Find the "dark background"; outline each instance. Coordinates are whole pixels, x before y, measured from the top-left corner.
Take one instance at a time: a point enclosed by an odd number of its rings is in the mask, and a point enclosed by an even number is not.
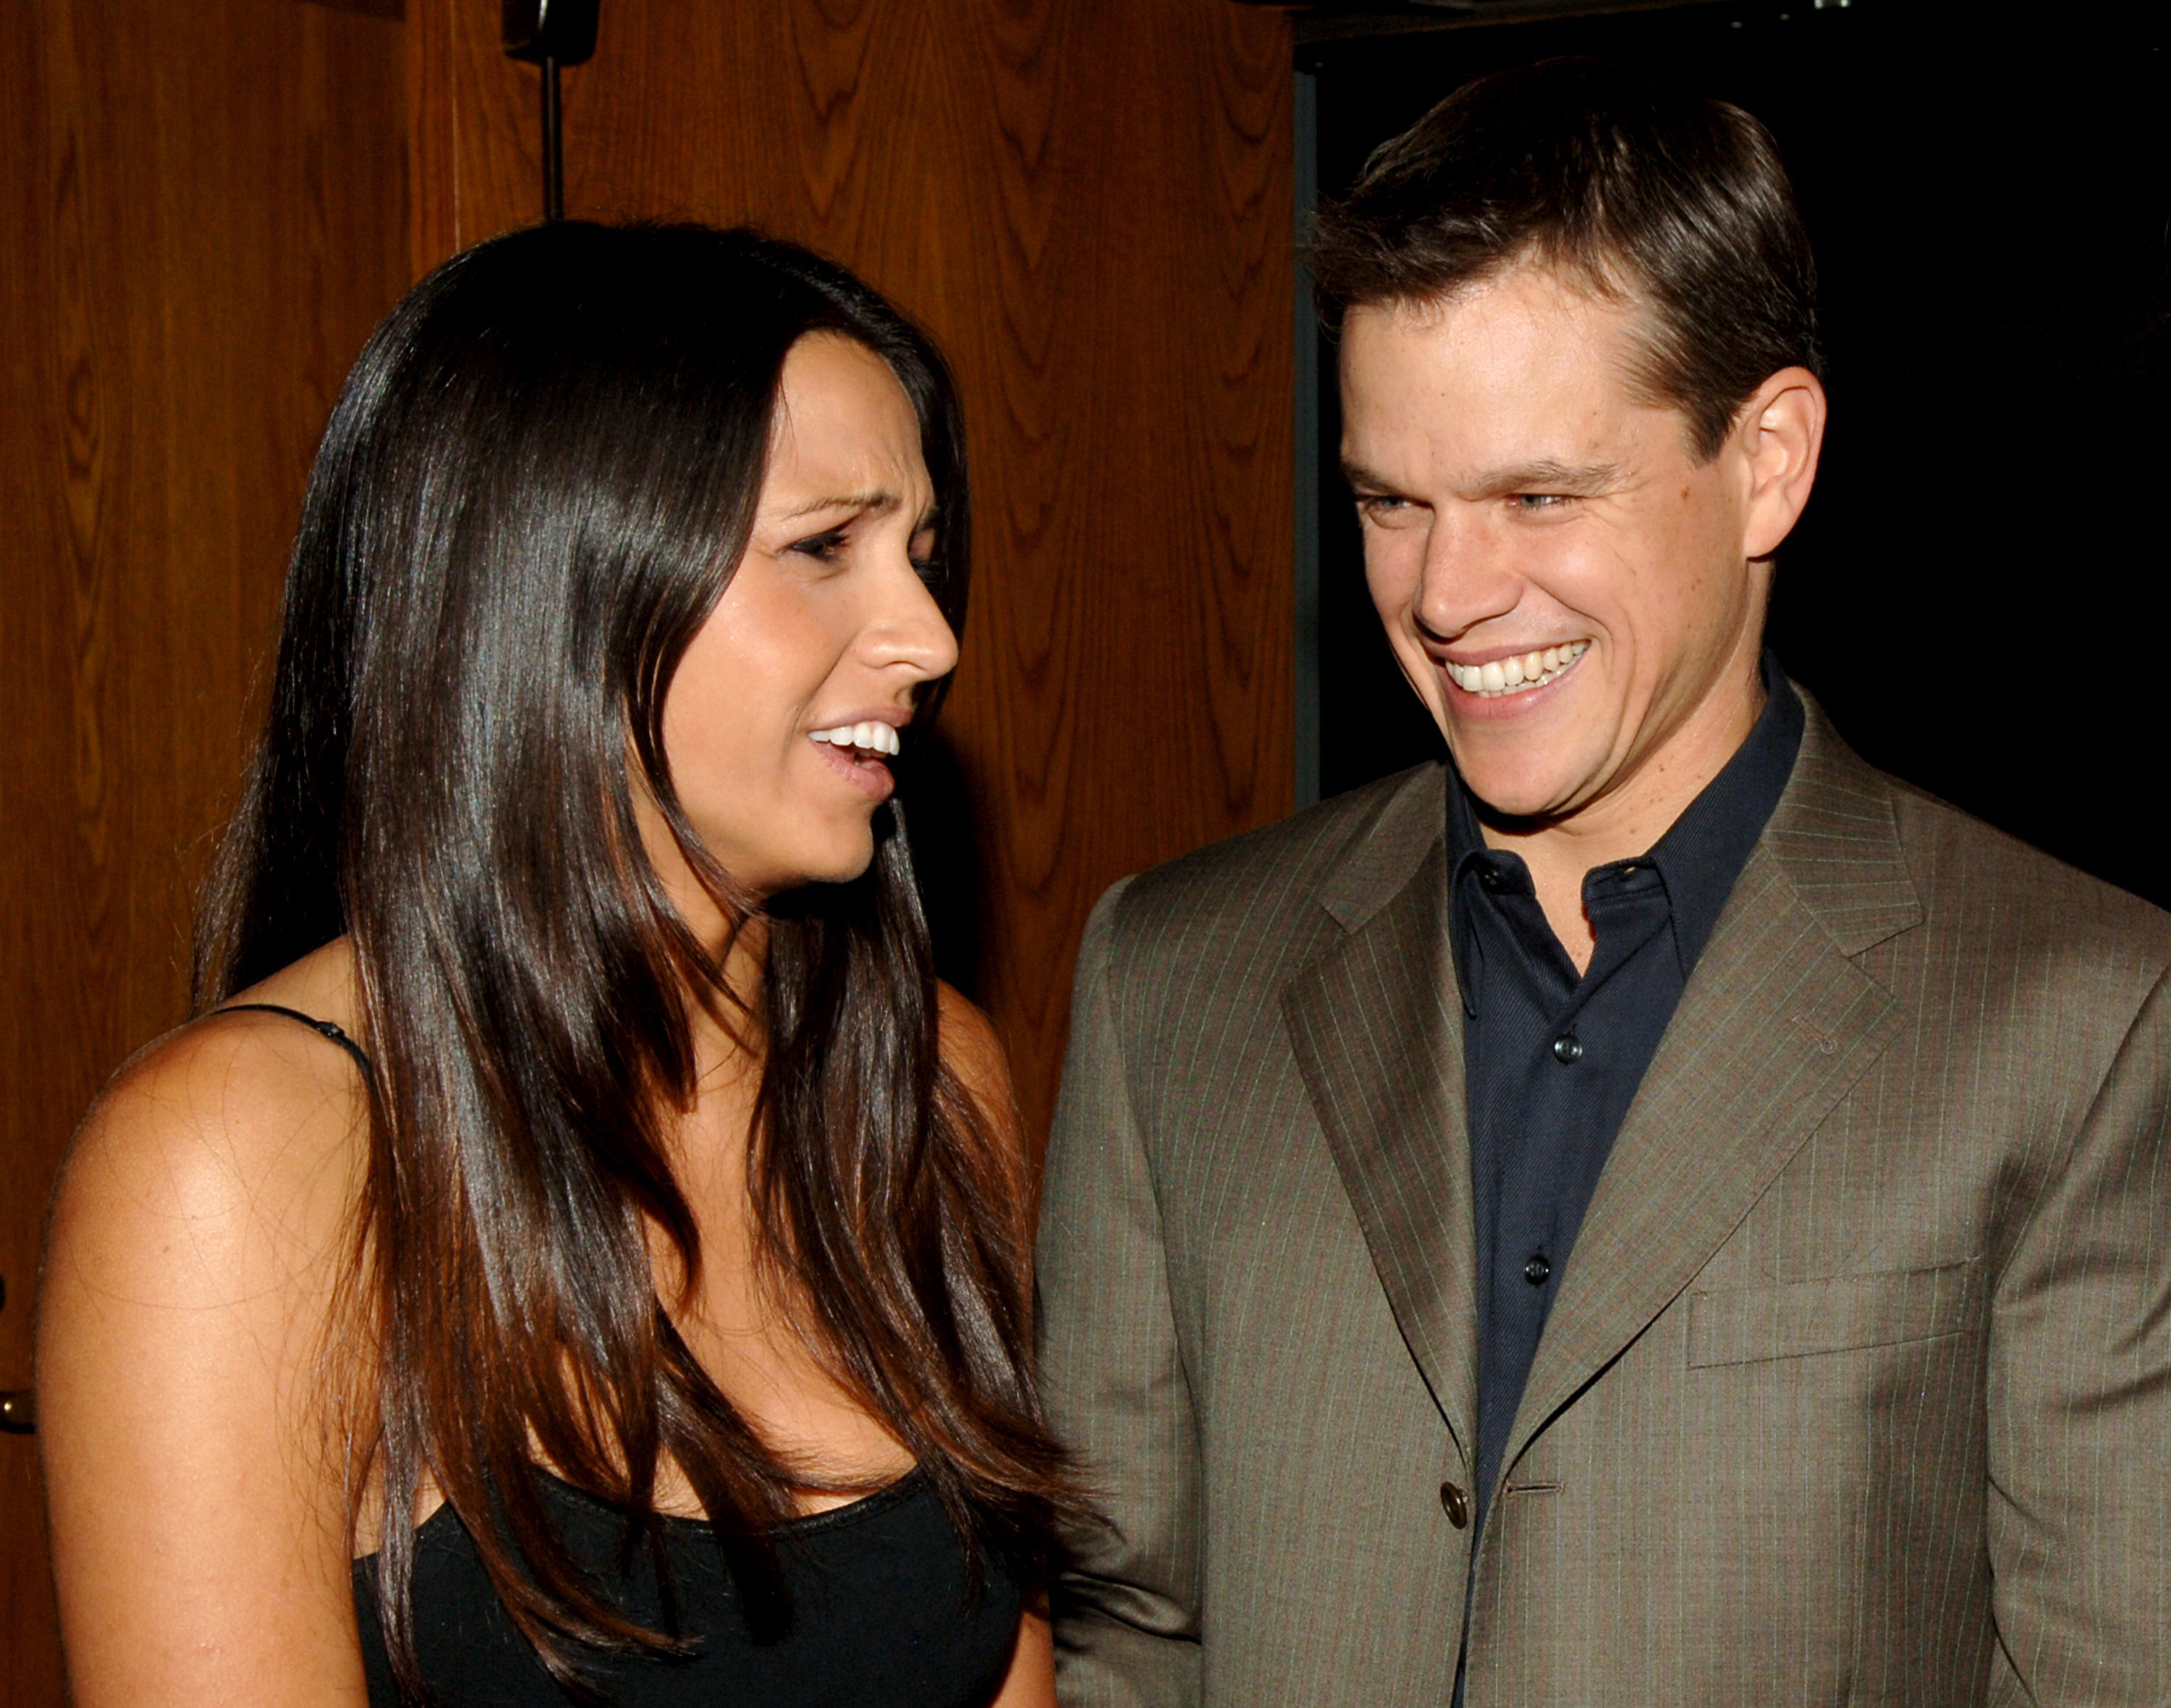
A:
[[[1298,67],[1317,73],[1319,191],[1329,197],[1349,185],[1368,152],[1471,75],[1560,53],[1599,53],[1747,108],[1772,128],[1793,177],[1820,262],[1831,411],[1819,487],[1782,554],[1771,637],[1780,658],[1867,759],[2124,888],[2171,905],[2171,867],[2151,830],[2171,722],[2166,496],[2171,493],[2171,91],[2162,12],[2073,6],[2028,12],[1954,8],[1943,19],[1874,1],[1718,5],[1300,46]],[[1353,517],[1335,470],[1333,350],[1321,346],[1321,788],[1327,795],[1439,752],[1439,738],[1395,667],[1365,594]]]

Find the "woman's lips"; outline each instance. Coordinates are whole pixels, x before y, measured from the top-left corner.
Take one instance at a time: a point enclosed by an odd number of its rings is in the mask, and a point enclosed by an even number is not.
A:
[[[894,791],[894,778],[882,757],[871,749],[844,746],[818,739],[813,744],[824,764],[876,803],[887,799]]]

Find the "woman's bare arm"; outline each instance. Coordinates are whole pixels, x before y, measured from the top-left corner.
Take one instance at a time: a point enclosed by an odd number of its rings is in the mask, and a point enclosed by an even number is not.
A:
[[[973,1101],[989,1136],[1005,1148],[1021,1185],[1029,1183],[1032,1169],[1003,1047],[987,1017],[962,995],[946,985],[939,987],[941,1045],[944,1058]],[[1021,1618],[1010,1671],[991,1708],[1056,1708],[1052,1632],[1043,1608],[1031,1604]],[[1025,1249],[1031,1251],[1030,1232],[1027,1228]]]
[[[1005,1050],[987,1015],[947,983],[938,986],[940,1047],[945,1064],[953,1072],[978,1112],[984,1135],[998,1147],[1000,1159],[1030,1196],[1034,1158],[1030,1155],[1015,1096]],[[1029,1250],[1032,1229],[1026,1229]]]
[[[1057,1702],[1051,1629],[1044,1611],[1028,1611],[1022,1616],[1010,1671],[990,1708],[1054,1708]]]
[[[141,1705],[360,1705],[367,1700],[351,1598],[344,1453],[331,1444],[337,1347],[326,1344],[330,1310],[354,1255],[351,1215],[365,1150],[357,1077],[344,1054],[300,1026],[270,1015],[245,1015],[202,1021],[155,1047],[121,1076],[88,1115],[63,1171],[54,1207],[40,1306],[37,1380],[54,1560],[73,1700],[83,1708]]]

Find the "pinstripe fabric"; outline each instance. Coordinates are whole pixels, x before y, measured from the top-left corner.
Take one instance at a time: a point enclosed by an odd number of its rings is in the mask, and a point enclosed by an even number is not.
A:
[[[1811,707],[1796,771],[1692,979],[1606,1164],[1533,1367],[1480,1554],[1442,1511],[1441,1482],[1467,1483],[1475,1442],[1472,1261],[1458,1004],[1447,957],[1439,773],[1416,771],[1118,886],[1096,910],[1082,952],[1071,1049],[1045,1186],[1041,1261],[1043,1356],[1056,1418],[1099,1478],[1111,1523],[1082,1538],[1059,1594],[1060,1689],[1065,1704],[1445,1704],[1471,1572],[1470,1705],[2166,1703],[2171,1690],[2171,921],[1869,771]]]

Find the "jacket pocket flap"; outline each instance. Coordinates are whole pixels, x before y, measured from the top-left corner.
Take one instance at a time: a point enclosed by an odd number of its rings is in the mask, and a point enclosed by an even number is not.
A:
[[[1976,1325],[1981,1308],[1982,1265],[1980,1259],[1918,1270],[1838,1276],[1782,1285],[1691,1294],[1688,1362],[1691,1368],[1728,1365],[1905,1343],[1960,1332]]]

